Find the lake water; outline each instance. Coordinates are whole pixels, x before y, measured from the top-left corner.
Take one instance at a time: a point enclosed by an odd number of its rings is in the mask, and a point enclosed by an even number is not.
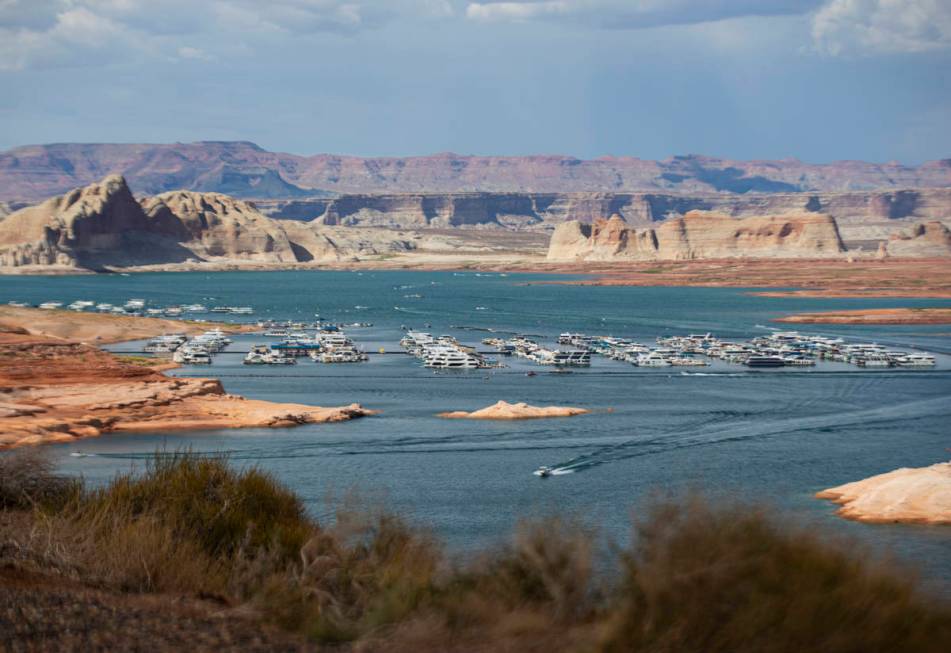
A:
[[[857,524],[834,517],[834,505],[812,498],[818,490],[906,466],[925,466],[947,459],[951,438],[951,328],[946,326],[854,327],[816,325],[799,330],[924,349],[939,355],[935,370],[867,370],[833,363],[809,369],[752,371],[723,364],[698,369],[645,369],[596,357],[591,368],[557,376],[524,360],[510,359],[501,370],[434,374],[414,358],[397,353],[402,326],[421,328],[477,345],[491,327],[501,335],[520,332],[550,343],[563,331],[631,337],[650,344],[656,336],[710,331],[723,338],[748,338],[768,333],[771,319],[792,312],[870,307],[951,306],[943,300],[765,298],[749,295],[749,289],[584,287],[542,283],[567,277],[436,272],[305,272],[189,273],[3,278],[0,301],[92,300],[119,303],[138,297],[159,305],[198,303],[254,306],[254,318],[312,320],[315,313],[335,322],[373,322],[374,327],[347,331],[368,352],[389,351],[359,365],[317,365],[305,359],[293,367],[243,367],[241,354],[219,354],[210,368],[176,370],[175,374],[219,377],[228,391],[256,398],[331,406],[357,402],[382,412],[379,416],[338,424],[177,434],[115,435],[52,447],[65,470],[99,483],[162,448],[228,453],[237,464],[253,463],[271,471],[301,495],[318,518],[329,517],[335,498],[356,489],[436,531],[456,550],[478,547],[507,535],[518,518],[566,511],[581,516],[617,541],[628,537],[631,511],[653,493],[702,489],[716,499],[762,501],[799,520],[892,554],[918,568],[929,582],[947,592],[951,586],[951,528]],[[573,418],[515,422],[446,421],[435,416],[439,411],[479,409],[500,400],[585,407],[594,413]],[[531,473],[539,465],[570,465],[575,472],[541,481]],[[266,338],[242,335],[231,348],[236,352]]]

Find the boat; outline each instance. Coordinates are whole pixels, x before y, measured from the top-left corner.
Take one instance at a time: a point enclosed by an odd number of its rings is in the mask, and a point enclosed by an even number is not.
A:
[[[452,347],[441,347],[434,347],[428,350],[424,359],[424,366],[428,368],[453,369],[477,369],[485,366],[481,358],[474,354],[462,351]]]
[[[749,367],[782,367],[786,365],[786,363],[783,358],[777,356],[755,355],[747,358],[745,365]]]
[[[908,354],[898,359],[897,362],[898,366],[903,367],[930,367],[936,364],[935,358],[932,354],[918,353],[914,353],[912,354]]]
[[[541,466],[532,473],[541,478],[547,478],[551,476],[554,470],[549,466]]]
[[[52,302],[46,302],[42,303],[37,307],[43,310],[55,310],[60,308],[63,306],[63,302],[50,301]]]
[[[667,367],[671,366],[671,361],[656,352],[649,352],[651,353],[638,355],[635,360],[634,364],[640,367]]]

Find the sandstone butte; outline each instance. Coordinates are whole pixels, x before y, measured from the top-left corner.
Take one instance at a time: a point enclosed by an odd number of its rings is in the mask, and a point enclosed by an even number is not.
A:
[[[556,227],[551,239],[547,259],[551,261],[623,261],[746,258],[819,258],[842,257],[846,249],[841,239],[836,222],[832,217],[824,214],[804,212],[779,215],[736,218],[727,215],[702,211],[690,211],[682,217],[669,219],[655,227],[638,229],[629,227],[619,215],[587,225],[577,221],[566,222]]]
[[[892,308],[890,309],[866,309],[797,314],[773,320],[775,322],[805,324],[865,324],[888,325],[917,324],[951,324],[951,308]]]
[[[523,402],[511,403],[501,400],[495,404],[472,412],[458,411],[439,413],[440,417],[452,419],[514,420],[559,417],[569,417],[588,413],[591,411],[581,408],[553,406],[541,407],[533,406]]]
[[[0,330],[0,449],[23,445],[70,441],[111,432],[293,426],[299,424],[343,421],[374,413],[358,405],[330,408],[252,400],[225,393],[219,381],[212,379],[167,377],[156,370],[126,362],[96,347],[61,338],[31,334],[21,326],[10,325],[9,317]]]
[[[922,468],[903,468],[819,492],[815,497],[830,500],[842,506],[837,512],[842,517],[859,521],[873,523],[897,522],[933,524],[951,524],[951,461]]]

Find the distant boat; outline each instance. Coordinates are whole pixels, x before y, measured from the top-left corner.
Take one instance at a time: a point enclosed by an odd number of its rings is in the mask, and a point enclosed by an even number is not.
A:
[[[551,476],[554,470],[548,466],[541,466],[532,473],[537,476],[541,478],[547,478]]]

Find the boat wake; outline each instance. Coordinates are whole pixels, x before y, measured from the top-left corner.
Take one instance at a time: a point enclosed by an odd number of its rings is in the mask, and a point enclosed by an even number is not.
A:
[[[754,422],[747,419],[739,423],[735,421],[715,423],[707,428],[701,427],[694,431],[678,431],[646,439],[633,439],[609,445],[552,466],[556,470],[575,472],[589,469],[612,462],[649,455],[665,453],[681,449],[754,439],[811,430],[825,431],[843,427],[888,421],[915,419],[924,415],[931,417],[951,414],[951,402],[947,396],[932,399],[918,400],[900,404],[810,416],[781,418],[768,423]]]

